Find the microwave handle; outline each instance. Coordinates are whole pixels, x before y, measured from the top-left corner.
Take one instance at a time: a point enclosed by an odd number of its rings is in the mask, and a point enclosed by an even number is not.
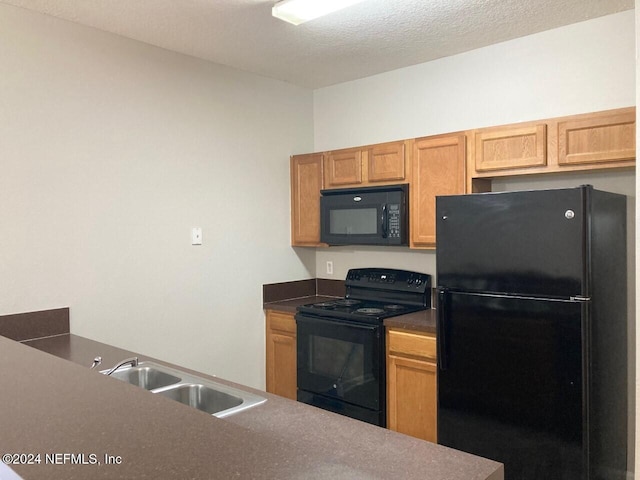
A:
[[[382,238],[387,238],[388,236],[388,215],[387,204],[383,204],[382,206],[381,223],[382,234]]]

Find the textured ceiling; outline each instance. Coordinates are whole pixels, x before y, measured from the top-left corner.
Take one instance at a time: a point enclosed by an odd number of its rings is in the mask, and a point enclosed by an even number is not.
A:
[[[424,62],[549,29],[633,8],[635,0],[368,0],[338,12],[296,27],[271,16],[271,8],[276,0],[0,0],[0,2],[25,8],[93,27],[164,48],[306,87],[318,88]]]

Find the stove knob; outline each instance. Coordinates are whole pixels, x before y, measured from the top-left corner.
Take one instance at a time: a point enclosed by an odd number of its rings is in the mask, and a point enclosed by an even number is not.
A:
[[[422,284],[422,280],[419,278],[415,280],[415,285],[418,286]]]

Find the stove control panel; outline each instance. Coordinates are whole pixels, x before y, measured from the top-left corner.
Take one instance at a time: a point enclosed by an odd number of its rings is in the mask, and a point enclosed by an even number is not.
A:
[[[352,269],[348,272],[345,283],[348,286],[367,288],[398,290],[414,292],[424,292],[431,287],[431,276],[427,274],[416,272],[401,270],[382,268],[363,268],[361,269]]]

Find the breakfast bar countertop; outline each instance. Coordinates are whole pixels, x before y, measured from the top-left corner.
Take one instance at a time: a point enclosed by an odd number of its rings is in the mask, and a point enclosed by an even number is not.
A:
[[[268,402],[223,419],[218,418],[89,369],[94,357],[101,354],[106,368],[135,353],[74,335],[66,334],[20,343],[0,336],[0,374],[4,384],[0,392],[0,428],[3,433],[0,445],[2,454],[39,454],[39,463],[9,465],[24,479],[51,479],[90,478],[94,479],[177,478],[209,479],[216,478],[247,478],[374,479],[393,478],[435,480],[500,480],[504,478],[501,464],[404,435],[293,401],[206,375],[200,376],[265,396]]]

